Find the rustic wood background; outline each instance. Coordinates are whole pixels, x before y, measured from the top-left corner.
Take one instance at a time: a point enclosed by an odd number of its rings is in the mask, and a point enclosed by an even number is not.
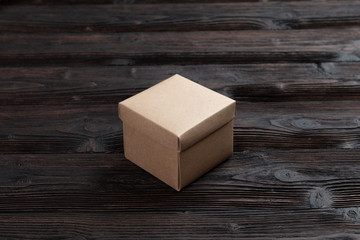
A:
[[[236,238],[253,239],[360,239],[360,1],[340,0],[292,1],[148,0],[0,0],[0,239],[232,239]],[[121,123],[117,116],[117,103],[176,73],[182,75],[237,100],[237,114],[234,131],[235,155],[179,193],[125,159],[123,154]]]

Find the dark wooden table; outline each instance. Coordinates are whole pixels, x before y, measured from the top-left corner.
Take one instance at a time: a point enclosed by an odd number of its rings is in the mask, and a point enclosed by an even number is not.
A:
[[[0,239],[270,239],[274,238],[297,239],[360,239],[360,1],[341,0],[297,1],[227,1],[205,0],[199,1],[141,0],[1,0],[0,9]],[[179,193],[125,159],[123,153],[121,123],[117,116],[117,103],[176,73],[237,100],[237,113],[234,130],[235,152],[231,158]]]

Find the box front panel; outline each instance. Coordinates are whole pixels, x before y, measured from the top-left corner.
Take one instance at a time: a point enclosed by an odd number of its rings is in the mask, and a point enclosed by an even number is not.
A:
[[[185,151],[180,153],[180,170],[181,188],[184,187],[202,175],[207,172],[226,159],[232,155],[233,151],[233,120],[190,148]]]
[[[140,131],[124,123],[123,126],[124,146],[125,156],[126,158],[145,170],[172,187],[178,191],[178,153],[163,146],[158,143],[151,138],[145,135]]]

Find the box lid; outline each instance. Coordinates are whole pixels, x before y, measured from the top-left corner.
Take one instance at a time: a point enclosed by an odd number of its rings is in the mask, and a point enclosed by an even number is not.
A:
[[[183,151],[204,138],[233,119],[235,115],[235,101],[227,97],[176,74],[169,78],[140,93],[133,96],[119,103],[119,116],[123,121],[155,139],[161,144],[171,149],[179,151]]]

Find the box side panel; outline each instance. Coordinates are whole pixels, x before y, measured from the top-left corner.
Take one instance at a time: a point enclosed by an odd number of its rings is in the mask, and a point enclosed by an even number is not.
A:
[[[178,178],[178,155],[177,151],[172,150],[160,144],[141,132],[131,126],[127,124],[123,124],[124,148],[126,158],[145,170],[164,182],[172,187],[177,190],[179,189]]]
[[[190,129],[180,135],[180,151],[184,151],[196,144],[198,142],[205,138],[209,135],[234,118],[235,114],[236,102],[232,100],[232,102],[221,110],[217,112],[214,112],[214,114],[208,118],[194,126]]]
[[[187,185],[202,175],[207,172],[220,163],[232,155],[233,151],[233,120],[228,123],[204,139],[193,146],[189,148],[185,151],[180,153],[180,159],[181,189]]]

